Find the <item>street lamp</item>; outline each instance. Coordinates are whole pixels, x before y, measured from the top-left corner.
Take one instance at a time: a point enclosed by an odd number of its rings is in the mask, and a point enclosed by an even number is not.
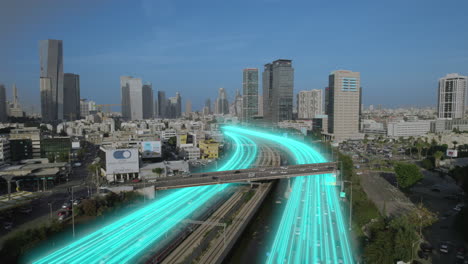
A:
[[[72,186],[71,189],[71,197],[72,197],[71,202],[72,214],[71,212],[72,216],[72,223],[73,237],[75,237],[75,233],[74,216],[74,188],[77,187],[81,187],[78,185],[76,186]]]

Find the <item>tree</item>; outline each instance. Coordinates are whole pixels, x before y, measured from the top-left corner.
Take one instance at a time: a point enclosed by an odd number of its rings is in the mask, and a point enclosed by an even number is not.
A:
[[[372,240],[364,250],[364,257],[368,263],[372,263],[391,264],[395,263],[394,260],[394,236],[391,231],[387,231],[381,230],[383,231],[378,232]]]
[[[416,142],[416,146],[418,153],[418,160],[422,159],[421,158],[421,153],[424,146],[422,141],[420,140],[422,139],[418,139]]]
[[[155,168],[151,171],[154,173],[158,174],[158,177],[160,177],[160,176],[164,171],[164,169],[162,168]]]
[[[406,163],[397,163],[394,169],[395,171],[398,184],[401,188],[407,188],[413,185],[418,181],[423,178],[423,176],[417,165]]]
[[[452,140],[452,143],[454,147],[453,147],[455,150],[458,143],[455,139],[453,142]]]
[[[429,159],[425,158],[427,159],[425,159],[421,161],[421,165],[424,169],[428,170],[432,170],[434,167],[433,162]]]
[[[177,139],[174,135],[174,137],[170,137],[168,140],[168,144],[172,146],[176,146]]]
[[[434,156],[435,162],[435,167],[438,168],[439,166],[440,161],[444,154],[442,151],[436,151],[433,156]]]
[[[83,210],[83,213],[88,216],[96,216],[97,214],[97,202],[93,199],[88,199],[84,200],[81,206]]]

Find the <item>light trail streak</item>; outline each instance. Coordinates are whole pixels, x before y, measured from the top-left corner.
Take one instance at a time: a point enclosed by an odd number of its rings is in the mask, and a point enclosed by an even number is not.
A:
[[[214,196],[229,186],[228,184],[196,187],[180,189],[106,226],[90,234],[85,236],[54,252],[35,261],[35,263],[129,263],[143,253],[149,246],[153,245],[182,220],[188,217]],[[218,171],[241,169],[248,168],[256,158],[257,152],[257,146],[251,139],[234,133],[226,132],[226,136],[232,139],[235,150],[230,158]]]
[[[332,174],[325,174],[311,176],[297,177],[293,180],[291,193],[281,217],[267,261],[268,264],[278,263],[331,263],[335,264],[346,263],[354,263],[345,222],[338,198],[337,190],[329,183],[335,180]],[[231,126],[225,126],[223,130],[274,142],[290,151],[296,160],[296,164],[319,163],[326,162],[325,158],[311,147],[301,142],[267,133],[255,131],[249,129]]]

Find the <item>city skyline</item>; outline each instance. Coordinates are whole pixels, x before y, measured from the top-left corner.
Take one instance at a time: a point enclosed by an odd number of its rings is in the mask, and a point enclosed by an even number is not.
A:
[[[33,102],[38,113],[38,74],[37,41],[48,38],[63,39],[65,46],[64,51],[65,71],[79,73],[82,96],[103,104],[119,103],[117,90],[119,86],[118,76],[133,75],[152,82],[154,90],[179,91],[188,98],[192,98],[192,108],[201,110],[204,99],[199,94],[212,94],[220,87],[225,87],[230,100],[241,86],[240,72],[247,67],[261,68],[264,63],[279,58],[287,58],[295,61],[295,93],[301,90],[320,89],[326,86],[328,73],[340,69],[350,69],[361,72],[365,80],[362,84],[366,91],[363,100],[365,105],[399,106],[404,105],[436,106],[437,90],[437,80],[448,73],[468,74],[468,51],[466,47],[467,37],[462,34],[456,34],[457,41],[443,42],[438,37],[441,33],[448,34],[467,21],[462,9],[468,3],[455,1],[460,8],[447,14],[439,11],[451,5],[440,6],[435,4],[421,5],[399,1],[390,6],[382,6],[368,2],[354,5],[344,5],[336,11],[344,16],[334,22],[327,19],[327,28],[330,32],[323,31],[324,25],[319,22],[332,13],[331,6],[325,5],[320,13],[310,4],[290,5],[289,9],[296,16],[288,15],[275,34],[284,34],[285,38],[301,40],[293,42],[279,41],[264,49],[258,49],[266,44],[272,33],[266,32],[258,35],[260,28],[246,29],[245,34],[218,34],[219,28],[212,25],[208,27],[208,33],[184,37],[183,24],[188,20],[182,19],[180,23],[168,22],[160,28],[157,24],[150,23],[155,13],[160,14],[159,5],[172,11],[162,15],[164,20],[175,21],[185,14],[189,9],[174,3],[153,4],[144,1],[139,5],[130,6],[118,1],[111,7],[102,4],[86,7],[86,19],[94,21],[100,35],[94,30],[86,32],[79,30],[70,32],[65,25],[76,25],[84,21],[63,16],[64,25],[56,25],[49,20],[43,21],[44,25],[38,28],[13,24],[5,32],[11,41],[2,44],[0,53],[8,66],[0,72],[0,81],[7,87],[17,83],[23,104],[28,111]],[[151,32],[139,43],[113,40],[133,27],[114,20],[107,22],[100,20],[97,14],[105,8],[127,9],[130,15],[144,14],[138,20],[140,27],[136,33]],[[232,11],[223,8],[219,14],[209,14],[209,19],[197,22],[193,26],[207,26],[207,20],[221,16],[220,25],[223,29],[234,27],[234,18],[239,10],[236,2]],[[247,18],[247,22],[262,25],[261,17],[255,18],[253,12],[269,13],[289,6],[284,3],[274,2],[268,6],[254,4]],[[333,44],[326,38],[332,33],[336,35],[344,34],[353,38],[346,44]],[[310,50],[311,36],[300,36],[294,33],[313,25],[308,31],[315,34],[313,39],[323,39],[322,43],[314,41],[315,48]],[[46,15],[64,16],[56,10],[67,10],[72,7],[60,2],[55,10],[46,10]],[[12,12],[6,13],[1,19],[6,21],[21,7],[16,3],[9,3]],[[113,29],[103,34],[109,22],[122,26],[118,35]],[[186,58],[203,62],[195,69],[187,66]],[[348,9],[364,17],[360,19],[352,19],[345,13]],[[350,31],[340,25],[346,20],[357,30]],[[426,13],[439,14],[437,19],[420,18]],[[397,94],[413,89],[411,96],[402,98]],[[82,40],[97,38],[92,46]],[[402,22],[396,22],[392,19],[397,15],[402,18]],[[93,94],[97,86],[104,94]],[[426,34],[424,28],[431,28],[433,34]],[[184,75],[183,79],[173,77],[180,73]],[[27,37],[18,29],[31,33]],[[211,71],[215,71],[214,78],[209,77]],[[28,12],[35,12],[36,4]],[[363,23],[371,19],[376,23]],[[294,28],[293,33],[288,33],[289,28]],[[231,54],[243,54],[233,58]],[[201,33],[194,29],[193,34]]]

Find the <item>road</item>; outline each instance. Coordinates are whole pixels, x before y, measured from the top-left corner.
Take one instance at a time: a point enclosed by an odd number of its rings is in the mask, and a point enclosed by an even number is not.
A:
[[[33,263],[130,263],[139,257],[152,245],[163,239],[165,233],[183,220],[189,218],[199,208],[213,196],[223,191],[229,185],[223,185],[205,186],[179,189],[120,219],[94,232],[73,241],[53,253],[41,257]],[[226,133],[226,136],[232,139],[234,147],[233,154],[219,170],[243,169],[253,163],[257,154],[257,147],[255,143],[246,137],[232,133]]]
[[[298,177],[294,179],[289,197],[279,225],[276,229],[276,234],[266,263],[355,263],[350,243],[348,226],[340,206],[336,187],[328,184],[332,175],[326,174],[321,175]],[[326,162],[324,158],[312,148],[295,140],[237,127],[224,127],[225,131],[233,132],[248,136],[255,140],[265,140],[274,142],[286,148],[294,155],[297,164]]]

